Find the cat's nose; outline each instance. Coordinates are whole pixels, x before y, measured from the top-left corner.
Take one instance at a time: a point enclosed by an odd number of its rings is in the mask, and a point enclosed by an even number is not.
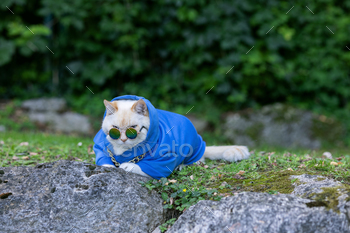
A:
[[[127,139],[128,138],[124,139],[121,139],[121,141],[125,142]]]

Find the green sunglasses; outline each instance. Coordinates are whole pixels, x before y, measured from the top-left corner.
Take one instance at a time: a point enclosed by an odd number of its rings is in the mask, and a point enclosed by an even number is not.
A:
[[[142,132],[140,131],[144,128],[148,129],[145,127],[143,125],[138,133],[137,130],[131,127],[127,129],[125,133],[127,138],[130,139],[135,139],[137,136],[139,132]],[[116,128],[112,128],[111,130],[110,128],[109,135],[111,138],[116,140],[120,138],[121,134],[120,130]]]

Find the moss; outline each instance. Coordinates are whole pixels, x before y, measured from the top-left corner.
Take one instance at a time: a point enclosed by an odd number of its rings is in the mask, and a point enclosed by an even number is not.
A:
[[[323,192],[319,193],[311,193],[308,197],[315,201],[307,204],[310,207],[325,206],[327,210],[331,209],[336,212],[339,213],[338,205],[339,203],[338,198],[345,193],[347,193],[348,197],[346,201],[350,200],[350,187],[349,187],[345,185],[341,185],[343,186],[330,187],[326,187],[322,188]]]
[[[317,177],[316,181],[317,180],[318,181],[322,181],[326,179],[326,178],[321,177]]]
[[[288,171],[271,171],[269,172],[263,172],[259,173],[259,178],[237,179],[234,177],[225,177],[221,179],[217,180],[210,184],[210,188],[217,188],[220,193],[237,192],[247,191],[256,192],[272,192],[277,191],[280,193],[289,194],[293,192],[294,188],[293,184],[290,178],[291,175],[299,175],[304,172]],[[226,188],[220,189],[219,186],[223,181],[227,182],[232,188]],[[293,183],[299,182],[298,180]]]
[[[321,201],[315,201],[311,202],[305,204],[310,208],[317,207],[327,207],[327,204]]]

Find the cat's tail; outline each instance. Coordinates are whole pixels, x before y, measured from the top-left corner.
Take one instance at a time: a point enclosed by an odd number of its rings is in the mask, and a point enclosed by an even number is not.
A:
[[[222,159],[231,162],[238,161],[243,159],[247,159],[250,155],[250,153],[247,147],[245,146],[207,146],[203,155],[202,159],[207,158],[211,160],[217,160]]]

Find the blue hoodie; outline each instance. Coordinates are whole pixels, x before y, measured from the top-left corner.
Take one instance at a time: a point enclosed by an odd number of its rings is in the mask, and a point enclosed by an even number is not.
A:
[[[203,156],[206,144],[198,133],[189,119],[182,115],[154,108],[150,101],[142,97],[131,95],[124,95],[113,99],[110,101],[121,100],[136,100],[143,99],[147,106],[150,119],[150,126],[148,130],[146,139],[134,147],[126,151],[122,154],[116,155],[111,144],[106,140],[106,135],[101,128],[94,138],[94,151],[96,155],[96,165],[102,165],[107,164],[114,165],[107,152],[107,148],[112,152],[117,162],[122,163],[130,161],[135,157],[146,153],[144,158],[137,163],[143,172],[156,179],[169,176],[178,165],[183,164],[187,165],[195,163]],[[103,116],[106,117],[106,110]]]

